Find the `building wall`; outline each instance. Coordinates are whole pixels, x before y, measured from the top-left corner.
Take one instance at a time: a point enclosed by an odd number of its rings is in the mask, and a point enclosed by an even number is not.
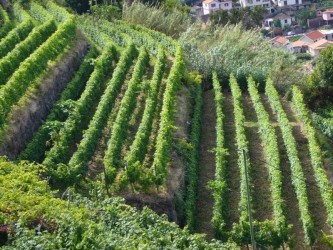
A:
[[[295,0],[274,0],[272,1],[280,7],[294,5],[301,5],[303,3],[302,0],[297,0],[299,1]]]
[[[280,19],[281,25],[283,29],[286,25],[291,25],[292,21],[292,19],[290,18],[286,19]]]
[[[326,20],[333,20],[333,12],[328,12],[330,13],[323,13],[323,19]]]
[[[203,11],[204,15],[213,13],[213,12],[221,9],[225,10],[229,10],[232,9],[232,1],[224,1],[218,2],[220,1],[215,1],[208,4],[203,3]]]
[[[240,3],[242,7],[249,7],[262,6],[267,9],[270,10],[271,8],[270,0],[240,0]]]

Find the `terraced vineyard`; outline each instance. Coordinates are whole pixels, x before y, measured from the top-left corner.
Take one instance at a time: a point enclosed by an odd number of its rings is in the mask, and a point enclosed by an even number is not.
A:
[[[222,89],[216,73],[213,73],[212,89],[203,93],[200,83],[187,71],[181,46],[174,40],[162,34],[140,26],[118,21],[95,20],[89,16],[75,16],[50,1],[44,6],[33,3],[27,10],[17,5],[13,6],[14,21],[4,9],[0,7],[0,155],[7,155],[10,159],[31,161],[42,164],[46,167],[50,183],[62,188],[72,185],[86,188],[84,184],[86,179],[101,180],[110,194],[130,195],[149,195],[156,203],[163,195],[173,199],[178,190],[182,191],[182,210],[184,222],[192,232],[206,233],[208,238],[216,238],[226,242],[230,238],[240,246],[250,245],[250,234],[248,206],[249,201],[254,222],[254,237],[258,247],[271,246],[277,248],[288,246],[303,249],[310,246],[320,249],[327,249],[321,241],[323,233],[332,234],[333,218],[333,192],[328,170],[324,153],[319,143],[301,92],[295,86],[291,103],[280,97],[271,80],[267,79],[264,93],[259,93],[257,83],[249,76],[246,92],[241,90],[235,77],[231,75],[228,88]],[[247,197],[246,179],[248,179],[250,202]]]
[[[210,156],[215,159],[215,171],[214,186],[212,193],[214,200],[212,205],[213,216],[212,218],[215,234],[223,238],[231,237],[240,245],[247,245],[251,244],[249,232],[249,216],[247,206],[245,160],[247,165],[251,202],[251,208],[254,221],[255,240],[258,246],[271,246],[280,247],[287,244],[298,249],[303,249],[307,246],[312,246],[316,249],[330,249],[321,242],[322,233],[331,234],[332,230],[331,215],[332,211],[332,184],[329,178],[329,171],[324,166],[324,153],[321,149],[307,109],[304,104],[302,95],[298,88],[294,87],[292,103],[280,98],[271,79],[267,80],[265,94],[259,94],[257,85],[251,77],[248,78],[248,91],[242,93],[235,79],[232,75],[229,82],[231,93],[226,90],[222,92],[215,74],[213,80],[215,100],[215,110],[207,114],[215,118],[216,125],[215,154]],[[209,97],[207,105],[214,106],[214,99]],[[206,210],[201,211],[199,206],[199,219],[201,213],[207,214]],[[199,167],[204,168],[204,162]]]

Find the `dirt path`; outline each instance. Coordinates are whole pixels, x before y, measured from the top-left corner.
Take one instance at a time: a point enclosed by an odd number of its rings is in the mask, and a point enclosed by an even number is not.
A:
[[[269,113],[271,122],[275,125],[275,130],[277,137],[279,149],[280,157],[280,168],[282,173],[283,181],[282,179],[283,193],[283,198],[285,202],[286,213],[286,217],[287,223],[293,225],[290,233],[292,242],[291,245],[293,245],[295,249],[304,249],[304,234],[302,228],[302,224],[299,218],[300,218],[299,208],[295,191],[291,181],[291,174],[290,165],[287,154],[284,144],[282,136],[281,129],[277,125],[277,120],[275,115],[270,107],[267,97],[261,94],[261,98],[266,111]]]
[[[297,143],[297,147],[302,165],[307,184],[307,192],[308,196],[311,215],[314,223],[318,241],[315,245],[316,249],[325,249],[325,246],[324,246],[318,242],[321,240],[322,235],[321,231],[326,233],[330,233],[330,228],[326,222],[327,215],[320,193],[319,187],[317,186],[311,162],[310,154],[308,148],[308,141],[305,135],[304,129],[301,123],[298,122],[297,117],[289,102],[282,100],[282,104],[286,112],[289,119],[297,123],[293,128],[293,134],[295,137]]]
[[[214,180],[215,170],[215,154],[211,151],[216,145],[216,131],[215,127],[216,121],[216,112],[214,100],[214,94],[212,90],[204,91],[203,98],[203,111],[202,124],[201,139],[200,152],[198,190],[197,211],[197,232],[206,234],[208,239],[212,239],[214,236],[214,232],[213,228],[211,224],[212,215],[213,199],[211,191],[207,186],[208,181]]]
[[[233,102],[231,93],[224,92],[224,101],[223,106],[225,117],[225,122],[224,126],[225,134],[225,140],[229,155],[227,158],[228,166],[228,178],[227,178],[229,190],[227,194],[227,202],[229,209],[228,208],[229,215],[226,221],[226,230],[232,230],[233,223],[238,223],[240,215],[238,210],[240,198],[240,172],[238,166],[238,160],[236,144],[236,139],[234,118],[233,109]]]
[[[249,152],[251,167],[251,177],[253,186],[252,193],[252,199],[254,211],[254,218],[259,221],[263,221],[267,219],[271,220],[273,215],[271,195],[271,188],[270,184],[268,168],[265,164],[265,154],[264,147],[260,138],[258,122],[255,110],[252,103],[251,99],[249,95],[245,94],[243,97],[243,103],[244,113],[246,120],[245,124],[245,128],[247,139],[249,143]]]

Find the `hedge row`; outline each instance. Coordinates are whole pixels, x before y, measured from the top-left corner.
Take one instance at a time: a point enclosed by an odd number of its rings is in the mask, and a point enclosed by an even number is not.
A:
[[[146,67],[149,60],[149,56],[147,52],[145,47],[143,46],[140,50],[139,56],[133,71],[132,77],[128,84],[128,87],[121,101],[118,113],[112,127],[111,133],[111,137],[108,142],[108,146],[105,153],[104,162],[106,174],[106,178],[110,184],[112,183],[116,175],[116,171],[120,166],[121,150],[123,142],[127,133],[127,129],[129,120],[132,112],[135,107],[135,102],[138,90],[139,85],[145,72]],[[136,171],[137,169],[133,168],[129,168],[126,170],[130,171],[131,170]]]
[[[333,194],[332,187],[325,171],[324,168],[321,149],[316,137],[316,131],[312,125],[308,110],[305,105],[303,99],[303,95],[299,89],[295,85],[293,88],[293,96],[292,100],[295,108],[297,112],[297,114],[305,125],[306,135],[308,139],[309,145],[309,149],[312,165],[317,184],[320,190],[321,196],[327,212],[327,221],[329,225],[333,226]]]
[[[53,135],[54,135],[59,131],[62,126],[62,122],[64,122],[68,115],[68,110],[73,106],[73,102],[77,100],[81,96],[79,96],[83,91],[86,84],[90,76],[94,69],[94,66],[91,61],[97,57],[97,51],[93,46],[88,53],[74,77],[69,83],[52,109],[45,122],[34,135],[33,138],[22,152],[19,158],[21,160],[26,160],[38,162],[41,162],[49,145]]]
[[[70,148],[82,137],[82,131],[87,125],[94,111],[94,105],[99,99],[104,89],[105,82],[112,72],[112,62],[115,58],[116,53],[114,47],[112,46],[106,48],[101,56],[96,60],[94,72],[91,74],[84,91],[80,97],[75,103],[74,109],[69,116],[59,133],[58,138],[55,142],[55,145],[46,153],[46,157],[43,163],[51,169],[56,169],[58,163],[67,163],[70,157]]]
[[[43,24],[51,20],[54,20],[53,16],[45,9],[40,5],[32,1],[30,5],[30,9],[29,12],[31,16],[37,20],[42,24]]]
[[[280,159],[278,143],[277,138],[274,127],[271,124],[269,115],[262,104],[260,96],[258,92],[257,86],[252,77],[249,77],[247,81],[248,83],[248,90],[256,113],[258,118],[259,131],[261,140],[264,146],[265,156],[269,173],[271,190],[272,195],[273,215],[273,219],[276,225],[276,229],[280,232],[281,242],[286,242],[288,238],[288,230],[286,221],[284,205],[284,201],[282,197],[282,176],[280,168]]]
[[[85,20],[83,20],[79,19],[79,24],[80,30],[84,32],[88,37],[102,49],[109,45],[111,43],[113,43],[113,39],[111,39],[108,35],[92,26],[90,23]],[[116,42],[114,46],[119,46],[118,45]],[[120,50],[119,47],[117,47],[118,52]]]
[[[198,180],[199,158],[200,145],[201,131],[202,109],[203,103],[202,91],[203,92],[201,83],[195,86],[194,91],[194,110],[193,117],[191,121],[191,125],[190,140],[191,146],[188,155],[188,161],[186,169],[187,188],[186,191],[185,209],[186,222],[189,228],[190,232],[195,232],[196,220],[196,211],[197,192]]]
[[[147,28],[141,25],[129,23],[127,24],[131,26],[131,27],[143,33],[149,34],[152,38],[158,41],[165,49],[167,51],[172,55],[174,54],[177,46],[177,41],[163,33]],[[120,20],[119,21],[119,22],[126,23],[124,21]]]
[[[164,50],[160,48],[154,68],[154,73],[152,79],[150,83],[150,87],[148,97],[146,100],[143,116],[134,140],[127,155],[126,154],[125,160],[127,163],[127,167],[137,163],[141,164],[145,156],[147,149],[150,134],[151,134],[153,120],[158,99],[158,94],[160,87],[163,75],[166,65],[166,56]]]
[[[44,24],[33,29],[33,30],[25,40],[16,45],[14,49],[10,51],[7,55],[0,60],[0,85],[6,84],[8,78],[15,72],[22,62],[24,63],[25,59],[29,57],[39,46],[45,42],[56,29],[56,26],[54,20],[50,20]]]
[[[115,23],[116,27],[118,27],[125,32],[130,34],[130,30],[134,30],[138,32],[137,34],[141,34],[141,36],[146,37],[143,39],[150,41],[154,41],[155,45],[155,52],[159,45],[161,45],[169,54],[174,55],[175,51],[176,51],[177,43],[175,40],[161,32],[155,31],[140,25],[136,24],[131,24],[121,20],[116,20]],[[136,36],[138,35],[134,34],[132,35]]]
[[[85,132],[77,150],[69,161],[69,165],[71,169],[71,172],[75,178],[81,178],[86,172],[88,165],[89,161],[93,155],[98,144],[99,139],[106,124],[114,103],[124,81],[129,68],[133,61],[137,53],[137,51],[132,43],[122,54],[116,68],[115,69],[112,78],[108,84],[100,101],[97,108],[95,113],[90,123],[88,128]]]
[[[6,37],[1,40],[0,41],[0,59],[4,57],[7,54],[21,41],[25,39],[34,27],[32,21],[27,12],[22,9],[17,7],[17,5],[14,6],[14,10],[16,13],[19,12],[23,12],[17,15],[22,17],[22,23],[21,23],[9,32]]]
[[[265,90],[269,100],[272,109],[277,115],[278,122],[281,129],[283,139],[287,152],[291,168],[291,175],[292,183],[295,189],[298,202],[303,229],[306,243],[311,245],[315,242],[314,225],[310,214],[309,207],[309,203],[307,195],[307,189],[306,185],[305,178],[301,164],[298,154],[295,138],[293,137],[292,128],[285,112],[283,108],[279,99],[279,95],[275,88],[273,83],[271,79],[268,79],[266,83],[266,88]]]
[[[36,79],[47,67],[50,60],[54,60],[62,53],[67,46],[71,44],[76,33],[76,27],[74,19],[68,19],[66,22],[59,26],[56,32],[24,61],[20,63],[20,67],[16,70],[9,80],[7,84],[0,89],[0,126],[2,126],[5,120],[13,105],[18,102],[20,98],[24,95],[27,89],[34,79]],[[8,58],[6,57],[2,59]]]
[[[157,55],[160,44],[148,34],[144,32],[141,32],[132,28],[130,25],[125,22],[122,22],[116,21],[113,23],[107,22],[109,21],[104,21],[108,26],[112,26],[116,29],[126,34],[130,37],[131,37],[137,46],[146,46],[150,53],[154,55]]]
[[[13,24],[9,17],[8,13],[6,11],[2,6],[0,3],[0,20],[2,20],[2,25],[0,27],[0,39],[1,39],[6,36],[8,32],[12,29],[14,25]]]
[[[154,159],[152,167],[155,177],[155,184],[162,185],[164,181],[167,171],[167,167],[170,161],[170,151],[172,140],[171,133],[174,127],[174,112],[176,96],[176,92],[181,83],[181,81],[185,67],[182,48],[178,46],[176,51],[174,63],[171,69],[167,80],[166,87],[163,98],[163,103],[161,112],[160,119],[159,129],[156,141]]]
[[[242,97],[242,93],[240,88],[235,77],[231,75],[229,82],[231,89],[233,100],[234,112],[235,122],[236,138],[236,142],[238,153],[238,166],[240,170],[240,199],[239,208],[241,215],[240,222],[247,222],[249,218],[247,206],[247,199],[246,178],[247,174],[248,178],[249,187],[252,187],[251,172],[251,167],[249,159],[248,141],[246,137],[245,127],[244,122],[245,124],[245,117],[243,111]],[[245,150],[246,158],[244,163],[243,149]],[[248,173],[245,172],[244,165],[246,162]],[[251,204],[252,206],[252,201],[249,201]],[[249,192],[252,192],[251,188]]]
[[[68,12],[65,8],[61,7],[53,2],[54,1],[47,1],[46,3],[46,7],[47,11],[51,13],[57,21],[61,23],[66,21],[69,19],[75,18],[74,17],[74,16]]]

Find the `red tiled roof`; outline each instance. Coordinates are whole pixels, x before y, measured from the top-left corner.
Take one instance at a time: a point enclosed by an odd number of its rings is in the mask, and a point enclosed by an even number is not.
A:
[[[306,36],[312,40],[313,40],[313,41],[324,37],[324,35],[320,32],[316,30],[317,31],[313,31],[305,35]]]
[[[282,36],[278,36],[270,40],[281,44],[284,44],[290,41],[286,38]]]
[[[310,45],[310,43],[299,40],[297,41],[292,43],[293,47],[299,47],[306,46]]]

